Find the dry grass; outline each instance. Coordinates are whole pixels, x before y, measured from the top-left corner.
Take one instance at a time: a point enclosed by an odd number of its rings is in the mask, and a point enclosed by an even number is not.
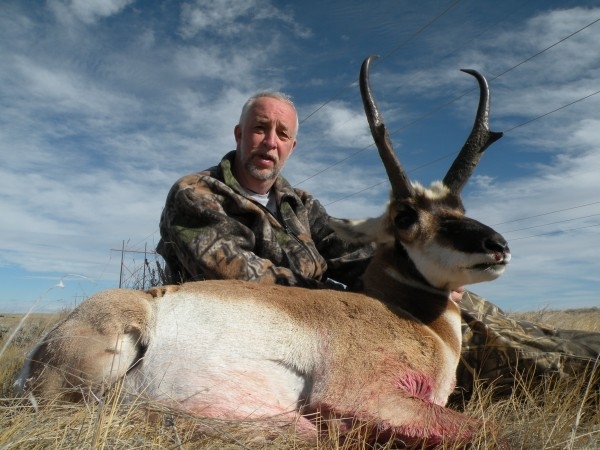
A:
[[[600,332],[600,308],[594,307],[587,308],[560,310],[553,310],[545,308],[533,312],[517,313],[512,313],[510,316],[518,320],[524,320],[539,323],[546,323],[560,329],[569,329],[591,331]]]
[[[0,449],[78,449],[82,448],[173,449],[205,448],[210,449],[347,449],[394,448],[390,445],[371,447],[361,439],[360,432],[341,443],[336,435],[321,437],[318,442],[308,443],[299,440],[292,427],[260,427],[260,423],[209,420],[163,409],[157,405],[124,404],[119,401],[119,385],[99,402],[73,405],[52,404],[38,410],[34,409],[29,402],[14,398],[12,394],[12,385],[26,353],[60,316],[39,315],[29,316],[19,327],[20,316],[0,315],[0,438]],[[525,449],[583,449],[600,448],[600,393],[598,389],[599,367],[589,376],[532,386],[524,380],[520,389],[507,399],[493,400],[490,388],[480,388],[463,408],[471,416],[493,422],[498,435],[503,439],[506,448]],[[600,308],[582,310],[558,311],[543,310],[525,314],[513,314],[520,319],[548,323],[562,328],[600,331]],[[483,428],[472,448],[496,448],[499,442]]]

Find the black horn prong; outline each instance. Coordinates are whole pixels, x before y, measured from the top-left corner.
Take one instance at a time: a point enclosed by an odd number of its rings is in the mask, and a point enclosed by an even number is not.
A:
[[[365,59],[361,67],[359,83],[363,104],[372,135],[385,168],[392,187],[392,191],[395,197],[400,198],[406,198],[412,194],[412,186],[394,151],[386,126],[383,122],[370,88],[369,79],[369,69],[371,61],[379,57],[372,55]]]
[[[471,69],[461,69],[462,71],[471,75],[477,79],[480,90],[480,96],[478,108],[476,116],[472,130],[464,145],[445,176],[442,182],[453,192],[459,194],[470,177],[484,152],[490,145],[503,136],[503,132],[498,132],[490,131],[489,125],[490,95],[489,87],[487,81],[483,75],[476,71]]]

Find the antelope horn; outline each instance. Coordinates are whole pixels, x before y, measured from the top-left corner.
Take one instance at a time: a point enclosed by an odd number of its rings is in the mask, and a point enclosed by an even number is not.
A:
[[[361,67],[359,84],[364,108],[371,131],[374,140],[385,168],[392,187],[392,192],[396,198],[405,198],[411,195],[413,191],[412,186],[401,165],[395,154],[388,132],[379,112],[371,91],[369,83],[369,68],[371,61],[379,57],[373,55],[366,58]]]
[[[489,126],[490,94],[488,84],[484,76],[472,69],[460,69],[464,72],[474,76],[478,82],[480,90],[480,98],[476,116],[472,130],[463,147],[451,166],[444,178],[443,183],[454,193],[459,194],[470,177],[483,153],[490,145],[503,136],[503,132],[498,132],[490,131]]]

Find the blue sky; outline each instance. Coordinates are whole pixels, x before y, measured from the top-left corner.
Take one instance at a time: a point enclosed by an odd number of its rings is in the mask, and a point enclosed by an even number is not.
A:
[[[398,154],[410,177],[425,184],[442,177],[468,134],[477,105],[476,82],[460,68],[475,68],[488,77],[492,93],[491,128],[506,135],[487,151],[462,195],[469,214],[501,231],[510,243],[514,259],[502,279],[469,287],[507,310],[599,306],[600,263],[596,254],[600,235],[600,93],[600,57],[600,4],[590,1],[464,1],[343,0],[323,1],[217,0],[144,2],[132,0],[3,0],[0,4],[0,155],[0,282],[0,312],[68,308],[95,291],[119,285],[121,254],[110,249],[152,250],[158,241],[158,221],[168,189],[179,176],[213,166],[227,150],[234,149],[233,128],[244,100],[256,90],[277,89],[290,93],[296,102],[301,121],[298,147],[283,173],[292,183],[313,192],[334,216],[357,218],[380,215],[387,199],[388,184],[367,128],[356,82],[361,61],[369,54],[382,55],[372,66],[372,85]],[[126,271],[140,264],[140,253],[127,253]]]

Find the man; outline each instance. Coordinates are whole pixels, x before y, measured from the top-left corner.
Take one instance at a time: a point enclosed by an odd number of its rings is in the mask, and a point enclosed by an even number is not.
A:
[[[306,192],[291,187],[279,173],[296,146],[298,123],[295,107],[289,98],[279,93],[259,93],[248,100],[242,111],[239,124],[234,127],[236,150],[226,155],[219,165],[202,172],[181,178],[169,192],[160,227],[162,239],[156,249],[165,259],[171,283],[203,279],[239,279],[316,288],[336,286],[336,281],[353,287],[369,261],[373,248],[352,246],[340,239],[328,226],[328,216],[319,202]]]
[[[243,107],[239,122],[234,129],[236,150],[225,155],[220,164],[205,171],[184,177],[177,181],[168,194],[160,225],[161,237],[157,250],[165,259],[170,283],[207,279],[239,279],[313,288],[360,289],[359,279],[373,253],[374,246],[353,246],[339,238],[328,226],[328,216],[322,205],[308,193],[291,187],[279,173],[296,146],[298,119],[294,104],[282,93],[262,92],[251,97]],[[600,347],[600,333],[569,333],[566,340],[558,331],[508,319],[498,308],[468,291],[460,302],[463,316],[463,345],[462,360],[458,370],[458,384],[467,393],[471,391],[475,377],[495,382],[501,388],[511,389],[517,372],[540,375],[580,372],[598,355]],[[453,296],[460,300],[461,293],[454,292]]]

